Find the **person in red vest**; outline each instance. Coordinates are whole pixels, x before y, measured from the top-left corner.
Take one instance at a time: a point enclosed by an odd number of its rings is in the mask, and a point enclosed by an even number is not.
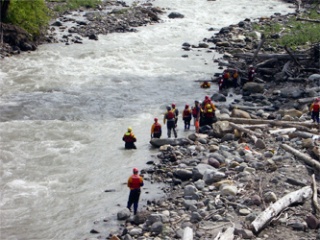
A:
[[[163,122],[165,125],[167,121],[167,132],[168,138],[171,138],[171,130],[173,130],[173,132],[176,139],[177,137],[177,133],[175,127],[175,114],[172,110],[170,106],[167,106],[167,111],[164,116]]]
[[[138,140],[136,138],[132,131],[132,128],[130,127],[129,126],[127,131],[124,135],[122,139],[125,143],[125,149],[136,149],[136,147],[134,143],[135,142]]]
[[[185,108],[182,115],[184,123],[184,128],[185,130],[190,129],[190,124],[192,117],[192,113],[191,108],[190,110],[188,103],[187,105],[186,103]]]
[[[320,98],[316,98],[312,104],[311,103],[310,109],[311,113],[311,117],[314,123],[317,122],[319,125],[319,118],[320,102]]]
[[[158,123],[158,118],[154,118],[154,122],[151,128],[151,138],[160,138],[162,133],[162,128],[160,123]]]
[[[138,204],[141,192],[141,188],[144,184],[143,179],[143,177],[138,174],[139,170],[137,168],[133,168],[133,175],[131,175],[128,179],[127,185],[130,189],[129,197],[127,205],[127,207],[131,212],[131,207],[133,203],[134,215],[136,215],[137,214]]]

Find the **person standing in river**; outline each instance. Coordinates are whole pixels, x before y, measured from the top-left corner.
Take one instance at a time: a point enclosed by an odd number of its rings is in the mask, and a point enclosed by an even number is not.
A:
[[[134,142],[138,141],[137,140],[133,132],[132,133],[132,128],[130,127],[128,127],[128,129],[126,133],[124,135],[122,139],[125,143],[125,149],[137,149],[134,143]]]
[[[131,212],[131,207],[133,204],[134,215],[138,214],[137,213],[138,205],[141,192],[141,188],[144,184],[143,179],[143,177],[138,174],[139,172],[140,171],[136,168],[133,168],[133,173],[129,178],[127,184],[127,185],[130,189],[129,197],[128,200],[127,207]]]
[[[154,138],[160,138],[162,134],[162,129],[161,125],[158,121],[158,118],[154,118],[154,123],[152,124],[151,131],[151,139]]]
[[[168,138],[171,138],[171,129],[173,132],[176,139],[177,137],[177,133],[175,127],[175,114],[172,110],[170,106],[167,106],[167,111],[164,115],[163,123],[166,124],[167,122],[167,134]]]
[[[172,110],[175,115],[175,128],[177,128],[177,123],[178,119],[179,111],[176,107],[176,106],[173,102],[171,106],[172,108]]]
[[[186,103],[185,108],[182,114],[183,119],[184,123],[184,128],[185,130],[189,130],[190,128],[190,124],[192,117],[192,113],[190,109],[188,103],[187,105]]]

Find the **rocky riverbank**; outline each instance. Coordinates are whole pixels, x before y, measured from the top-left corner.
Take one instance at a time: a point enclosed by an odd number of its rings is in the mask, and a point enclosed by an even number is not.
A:
[[[190,133],[187,139],[157,139],[149,142],[154,146],[159,148],[159,153],[148,163],[149,167],[143,170],[145,181],[167,183],[163,191],[167,194],[166,198],[153,200],[134,217],[126,208],[118,213],[119,229],[110,229],[104,225],[109,219],[95,223],[91,232],[94,239],[216,239],[320,239],[320,211],[318,202],[320,194],[320,134],[319,124],[312,123],[309,114],[309,106],[314,99],[320,95],[319,48],[315,45],[296,52],[281,47],[259,46],[262,38],[256,37],[259,33],[254,31],[250,20],[245,20],[237,24],[223,28],[216,35],[204,41],[215,43],[215,49],[225,55],[222,59],[216,59],[222,69],[227,68],[237,69],[243,79],[247,80],[247,67],[253,63],[257,72],[255,80],[232,90],[243,97],[227,105],[225,97],[232,98],[229,88],[210,97],[218,107],[216,114],[219,120],[210,127],[201,127],[201,134]],[[284,23],[287,17],[276,14],[269,19],[261,19],[260,24],[268,24],[275,21]]]

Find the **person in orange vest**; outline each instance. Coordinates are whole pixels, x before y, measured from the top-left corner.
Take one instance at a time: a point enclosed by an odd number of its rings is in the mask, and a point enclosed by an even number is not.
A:
[[[190,109],[188,104],[186,104],[183,113],[184,128],[185,130],[190,129],[190,124],[192,117],[192,113]]]
[[[202,88],[210,88],[211,86],[211,85],[208,81],[204,81],[200,86]]]
[[[229,87],[230,85],[230,75],[229,70],[226,69],[226,71],[225,69],[222,76],[223,80],[223,84],[225,87]]]
[[[131,212],[131,207],[133,203],[134,215],[138,214],[137,213],[138,205],[141,192],[141,188],[144,184],[143,179],[143,177],[138,174],[139,172],[140,171],[136,168],[133,168],[133,175],[131,175],[128,179],[127,185],[130,189],[129,197],[128,200],[127,207]]]
[[[310,109],[311,113],[311,117],[314,123],[317,122],[319,125],[319,119],[320,103],[320,98],[316,98],[312,104],[311,103]]]
[[[212,101],[208,102],[203,106],[203,111],[204,121],[203,125],[207,125],[211,126],[212,124],[213,123],[214,123],[216,119],[215,114],[216,108],[214,104],[213,104]]]
[[[158,123],[158,118],[154,118],[154,123],[152,124],[151,131],[151,138],[160,138],[162,134],[162,128],[160,123]]]
[[[239,75],[238,70],[235,70],[232,76],[233,84],[233,86],[234,88],[238,87],[239,83],[238,85]]]
[[[132,128],[130,127],[129,126],[127,131],[124,135],[122,139],[125,143],[125,149],[136,149],[136,147],[134,143],[135,142],[138,140],[136,138],[132,131]]]
[[[167,121],[167,134],[168,138],[171,138],[171,130],[173,130],[173,132],[176,139],[177,137],[177,133],[175,127],[175,114],[172,110],[170,106],[167,106],[167,111],[164,116],[163,122],[165,125]]]

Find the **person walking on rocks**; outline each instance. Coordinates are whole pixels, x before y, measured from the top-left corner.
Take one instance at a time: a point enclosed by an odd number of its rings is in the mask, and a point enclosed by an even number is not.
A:
[[[317,97],[311,105],[310,108],[311,113],[311,117],[313,121],[313,123],[317,122],[319,125],[319,117],[320,103],[320,99],[318,96],[318,99]]]
[[[128,129],[126,133],[124,135],[122,139],[125,143],[125,149],[137,149],[134,143],[134,142],[138,141],[137,140],[133,132],[132,133],[132,128],[130,127],[128,127]]]
[[[176,139],[177,137],[177,133],[175,127],[175,114],[172,110],[170,106],[167,106],[167,111],[164,116],[163,123],[166,124],[167,122],[167,134],[168,138],[171,138],[171,130],[173,130],[173,132]]]
[[[151,138],[160,138],[162,134],[162,128],[160,123],[158,123],[158,118],[154,118],[154,122],[151,128]]]
[[[131,207],[133,204],[134,215],[136,215],[137,214],[138,204],[141,192],[141,188],[144,184],[143,179],[143,177],[138,174],[139,172],[140,171],[136,168],[133,168],[133,175],[130,176],[128,180],[127,185],[130,189],[129,197],[127,205],[127,207],[131,212]]]

